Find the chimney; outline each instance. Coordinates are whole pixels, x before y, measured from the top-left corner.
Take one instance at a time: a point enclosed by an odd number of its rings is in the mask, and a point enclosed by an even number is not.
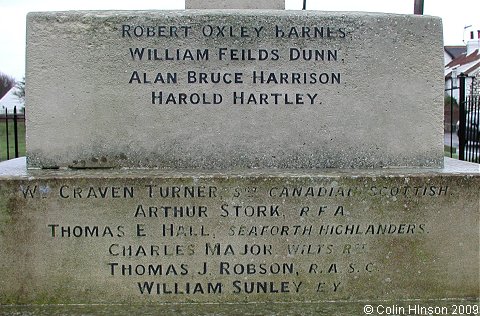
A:
[[[467,43],[467,55],[473,54],[472,53],[476,50],[480,50],[480,30],[475,31],[477,32],[471,31],[470,34],[470,39]]]

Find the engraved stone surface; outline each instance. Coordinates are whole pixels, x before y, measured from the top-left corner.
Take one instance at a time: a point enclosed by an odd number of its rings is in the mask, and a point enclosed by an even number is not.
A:
[[[186,9],[275,9],[280,10],[285,9],[285,0],[264,0],[260,1],[256,0],[212,0],[208,1],[202,0],[186,0],[185,5]]]
[[[0,303],[100,303],[249,302],[336,301],[427,299],[479,297],[479,206],[480,176],[478,165],[461,163],[452,169],[448,158],[445,170],[358,170],[347,172],[340,170],[300,170],[235,172],[121,171],[25,171],[25,163],[22,159],[0,164],[0,250]]]
[[[31,13],[27,19],[27,152],[29,168],[84,167],[126,167],[214,169],[231,168],[369,168],[390,166],[441,167],[443,162],[443,60],[441,19],[435,17],[377,14],[274,11],[187,10],[183,11],[133,11]]]

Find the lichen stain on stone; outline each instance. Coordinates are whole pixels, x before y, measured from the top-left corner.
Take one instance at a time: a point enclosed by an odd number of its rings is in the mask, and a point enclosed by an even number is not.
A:
[[[118,167],[122,165],[119,163],[117,163],[116,164],[114,160],[110,161],[109,160],[106,156],[96,157],[98,156],[93,156],[88,158],[79,160],[73,160],[71,164],[68,164],[68,168],[75,169],[108,169]]]
[[[22,184],[18,185],[17,181],[7,181],[2,183],[0,187],[0,235],[10,237],[4,234],[8,231],[12,231],[9,233],[14,234],[12,230],[17,222],[22,222],[21,215],[22,217],[22,210],[25,205],[25,201],[22,190],[26,189]]]
[[[4,197],[2,193],[0,193],[0,237],[5,235],[6,229],[12,221],[10,208],[9,208],[8,204],[9,204],[7,200]]]

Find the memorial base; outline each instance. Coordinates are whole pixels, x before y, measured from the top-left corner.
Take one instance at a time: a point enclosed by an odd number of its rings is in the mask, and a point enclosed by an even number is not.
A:
[[[446,159],[444,169],[325,170],[292,171],[288,170],[264,170],[199,172],[152,170],[52,170],[26,170],[24,158],[0,163],[0,304],[113,304],[291,302],[426,300],[479,298],[479,208],[480,174],[478,165]]]
[[[94,305],[90,304],[74,305],[19,305],[1,306],[1,316],[10,316],[27,315],[34,316],[67,315],[71,316],[102,315],[128,316],[133,315],[196,315],[214,315],[219,316],[242,315],[260,315],[305,316],[310,315],[315,316],[324,315],[328,316],[335,315],[349,316],[368,315],[435,315],[429,311],[437,312],[436,315],[456,315],[462,311],[469,311],[469,315],[478,315],[479,305],[478,299],[454,300],[443,300],[377,301],[349,302],[344,301],[307,303],[303,302],[285,303],[272,303],[206,304],[162,304],[148,305],[122,304]]]

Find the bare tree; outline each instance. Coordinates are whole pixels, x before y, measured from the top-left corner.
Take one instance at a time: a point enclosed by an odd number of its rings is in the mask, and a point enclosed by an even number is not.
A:
[[[14,94],[24,105],[25,103],[25,78],[24,76],[22,80],[17,82],[16,84],[16,88],[17,88]]]
[[[13,87],[14,87],[16,82],[14,78],[5,74],[1,72],[0,73],[0,99]]]

